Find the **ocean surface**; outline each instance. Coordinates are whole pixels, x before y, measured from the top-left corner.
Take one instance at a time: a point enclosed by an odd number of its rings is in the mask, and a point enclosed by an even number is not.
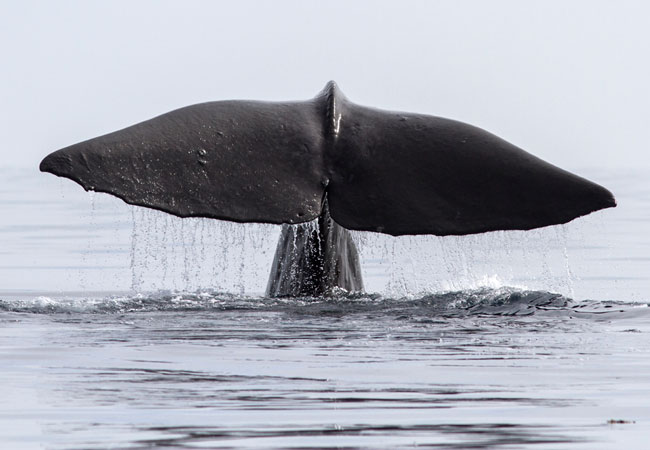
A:
[[[353,233],[361,254],[367,293],[328,298],[270,299],[263,296],[280,227],[232,224],[208,219],[180,219],[142,208],[131,207],[108,195],[87,193],[72,182],[33,170],[2,168],[0,178],[0,449],[41,449],[364,448],[535,449],[647,449],[650,443],[650,170],[573,170],[611,189],[620,205],[559,226],[525,232],[500,232],[464,237],[392,237],[368,233]]]

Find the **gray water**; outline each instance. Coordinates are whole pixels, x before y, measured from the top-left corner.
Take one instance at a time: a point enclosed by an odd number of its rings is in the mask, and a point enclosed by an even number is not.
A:
[[[399,238],[357,233],[368,294],[326,299],[269,299],[261,296],[278,234],[277,226],[235,225],[200,219],[182,220],[126,205],[106,195],[89,195],[70,182],[28,170],[0,170],[0,245],[0,441],[6,449],[203,448],[586,448],[647,448],[650,435],[650,210],[648,174],[642,171],[581,172],[614,190],[620,207],[604,211],[563,226],[528,232],[491,233],[463,238]]]

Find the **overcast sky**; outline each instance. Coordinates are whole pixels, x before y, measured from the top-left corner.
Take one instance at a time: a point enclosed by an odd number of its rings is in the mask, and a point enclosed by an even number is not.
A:
[[[316,94],[330,78],[335,80],[351,101],[371,106],[451,117],[480,126],[563,168],[650,166],[650,156],[647,149],[650,101],[650,1],[574,1],[508,1],[268,1],[16,1],[0,0],[0,134],[2,166],[37,166],[41,158],[55,149],[136,123],[175,108],[203,101],[239,98],[275,100],[306,99]]]

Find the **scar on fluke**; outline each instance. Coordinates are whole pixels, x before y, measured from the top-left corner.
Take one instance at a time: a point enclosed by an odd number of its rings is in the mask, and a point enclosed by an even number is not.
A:
[[[348,230],[376,231],[393,235],[462,235],[499,230],[526,230],[566,222],[598,210],[616,206],[612,193],[599,185],[547,163],[487,131],[458,121],[421,114],[387,111],[353,104],[332,81],[314,98],[306,101],[270,102],[239,100],[209,102],[181,108],[132,126],[58,150],[47,156],[40,164],[40,170],[71,179],[88,190],[110,193],[130,204],[157,209],[181,217],[204,217],[241,222],[284,223],[272,267],[266,293],[273,296],[320,296],[337,290],[362,291],[363,287],[357,250]]]

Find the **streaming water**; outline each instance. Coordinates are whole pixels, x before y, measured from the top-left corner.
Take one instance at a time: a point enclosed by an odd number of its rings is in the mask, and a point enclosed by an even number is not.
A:
[[[650,429],[650,201],[648,175],[638,171],[590,175],[616,192],[619,208],[598,213],[564,226],[526,232],[499,232],[467,237],[390,237],[365,233],[353,233],[361,252],[367,294],[325,299],[270,299],[262,296],[280,228],[266,225],[239,225],[205,219],[181,219],[140,208],[131,208],[106,195],[89,196],[71,182],[28,171],[1,170],[0,204],[5,212],[0,221],[0,443],[9,449],[200,448],[405,448],[646,448]]]

